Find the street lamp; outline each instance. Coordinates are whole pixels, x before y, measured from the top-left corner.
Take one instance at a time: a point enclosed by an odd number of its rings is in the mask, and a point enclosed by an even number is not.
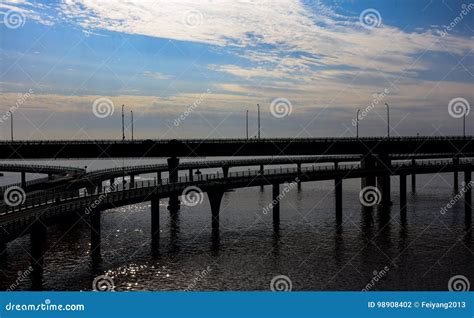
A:
[[[246,137],[247,141],[249,139],[248,128],[248,115],[249,113],[247,109],[246,114]]]
[[[387,108],[387,136],[389,139],[390,135],[390,117],[389,106],[386,102],[385,104]]]
[[[356,134],[358,140],[359,138],[359,117],[360,109],[357,110],[356,121]]]
[[[260,106],[261,105],[257,104],[258,112],[258,140],[260,140]]]
[[[133,110],[129,111],[131,112],[131,138],[133,142],[134,140],[134,134],[133,123],[134,125],[133,116]]]
[[[122,138],[123,142],[125,140],[124,125],[124,103],[122,106]]]

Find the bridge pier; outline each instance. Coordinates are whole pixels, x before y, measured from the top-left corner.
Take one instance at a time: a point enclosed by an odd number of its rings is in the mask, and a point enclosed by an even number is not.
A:
[[[279,198],[280,194],[280,185],[278,184],[273,184],[272,187],[272,201],[273,219],[273,223],[274,229],[278,229],[279,228],[280,220],[280,202]]]
[[[135,175],[131,174],[130,177],[130,188],[134,188],[135,186]]]
[[[31,276],[32,284],[32,290],[42,290],[42,281],[44,265],[44,254],[46,249],[46,245],[47,231],[46,227],[38,218],[32,225],[30,231],[31,264],[32,270]]]
[[[301,181],[300,175],[301,177],[301,163],[297,163],[297,173],[299,182],[298,180],[297,185],[297,189],[300,190],[301,190],[301,183],[300,179]]]
[[[26,189],[26,172],[21,172],[21,187],[22,189]]]
[[[402,220],[406,220],[407,204],[407,177],[405,174],[401,174],[400,177],[400,213]]]
[[[377,187],[381,194],[381,198],[380,205],[385,207],[392,205],[390,192],[391,190],[390,178],[391,160],[386,156],[379,156],[378,158],[377,165],[382,169],[386,170],[383,175],[377,176]]]
[[[335,199],[336,217],[336,221],[338,225],[342,223],[342,180],[341,178],[337,178],[336,180],[335,178]]]
[[[224,178],[227,178],[228,177],[229,169],[230,167],[226,165],[224,165],[223,167],[222,165],[223,174]]]
[[[93,209],[90,214],[91,239],[91,255],[94,260],[100,259],[101,251],[101,211],[98,209]]]
[[[212,230],[215,231],[219,229],[219,218],[220,206],[224,192],[224,191],[220,190],[216,190],[212,191],[212,190],[207,192],[208,197],[210,202],[212,219]]]
[[[151,201],[151,229],[152,245],[156,245],[159,243],[160,235],[160,215],[159,206],[160,202],[159,198],[152,198]]]
[[[168,164],[169,180],[170,183],[174,183],[178,182],[179,160],[179,158],[175,157],[171,157],[167,159]],[[176,195],[172,195],[174,196],[170,196],[169,201],[168,209],[172,215],[178,212],[180,208],[180,204],[179,197]]]
[[[417,192],[416,191],[416,173],[414,173],[416,172],[412,173],[411,178],[411,188],[413,193]],[[414,159],[412,159],[412,166],[416,166],[416,160]]]
[[[260,165],[260,175],[263,175],[264,173],[264,165]],[[263,183],[260,187],[261,191],[263,191],[264,187]]]
[[[189,181],[193,181],[193,169],[189,169],[189,179],[188,177]]]
[[[162,173],[163,172],[159,171],[157,173],[157,183],[160,184],[162,183]]]
[[[466,223],[470,224],[472,219],[472,188],[474,185],[472,182],[471,175],[471,170],[465,170],[464,172],[464,176],[465,186],[464,184],[465,190],[464,198],[465,204],[465,215]]]
[[[375,162],[376,164],[375,157],[371,154],[369,154],[362,158],[361,163],[361,167],[365,169],[368,169],[375,168]],[[367,176],[362,178],[361,179],[361,189],[365,188],[366,187],[372,187],[376,186],[376,177],[374,176]]]
[[[458,184],[458,172],[456,167],[454,168],[453,177],[453,188],[454,192],[458,192],[459,191]],[[453,160],[453,165],[459,165],[459,159],[458,157],[454,157]]]

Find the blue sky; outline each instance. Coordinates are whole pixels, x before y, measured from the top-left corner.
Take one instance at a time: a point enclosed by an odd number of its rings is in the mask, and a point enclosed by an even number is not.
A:
[[[385,102],[392,107],[392,133],[401,135],[426,134],[459,134],[462,122],[449,112],[450,100],[462,98],[461,106],[468,110],[473,102],[474,64],[474,2],[425,0],[355,1],[348,0],[304,1],[231,0],[211,1],[133,1],[65,0],[49,1],[3,0],[0,5],[0,78],[2,115],[13,111],[17,138],[32,139],[57,138],[117,138],[121,136],[120,108],[125,103],[127,112],[134,110],[136,138],[215,137],[245,136],[245,111],[250,110],[251,134],[255,133],[256,103],[262,106],[263,136],[351,136],[356,132],[352,124],[357,109],[367,110],[360,120],[361,135],[381,135],[386,131]],[[108,101],[104,107],[110,107],[108,116],[96,115],[93,104],[99,99]],[[9,126],[5,117],[0,123],[2,138],[8,138]],[[473,133],[472,114],[468,118],[468,133]]]

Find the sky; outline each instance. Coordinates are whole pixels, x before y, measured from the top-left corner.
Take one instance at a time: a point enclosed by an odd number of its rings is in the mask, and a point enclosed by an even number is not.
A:
[[[10,121],[14,117],[14,139],[75,139],[122,138],[121,113],[124,104],[126,139],[131,138],[131,110],[134,116],[134,138],[207,138],[246,137],[246,114],[248,110],[250,139],[257,135],[257,103],[261,109],[261,137],[355,137],[358,123],[360,136],[384,136],[387,130],[387,106],[390,111],[390,135],[459,135],[463,133],[463,115],[466,119],[466,134],[474,134],[473,114],[470,110],[474,100],[474,2],[451,0],[388,0],[384,1],[354,0],[203,0],[199,1],[141,0],[58,0],[54,1],[0,0],[0,139],[10,139]]]

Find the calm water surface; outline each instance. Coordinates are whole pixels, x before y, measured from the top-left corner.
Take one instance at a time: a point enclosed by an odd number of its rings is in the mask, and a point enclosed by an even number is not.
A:
[[[105,211],[102,217],[102,263],[94,264],[89,254],[90,229],[85,221],[70,220],[48,228],[43,285],[45,290],[90,290],[95,277],[105,273],[113,278],[117,290],[268,290],[270,282],[275,275],[287,275],[291,280],[294,290],[361,290],[384,268],[388,269],[371,289],[376,290],[446,290],[450,276],[461,274],[474,283],[472,226],[466,226],[464,219],[464,201],[460,201],[444,215],[439,212],[453,196],[452,174],[417,176],[417,192],[408,194],[407,220],[403,223],[399,214],[398,178],[392,178],[392,206],[389,216],[376,209],[362,209],[359,201],[360,179],[343,180],[343,224],[338,228],[335,223],[333,181],[303,183],[301,190],[293,189],[282,199],[280,231],[274,233],[271,213],[264,214],[262,209],[271,202],[271,187],[251,187],[226,193],[221,204],[219,235],[212,234],[210,206],[206,195],[202,204],[192,207],[182,206],[176,219],[171,219],[167,209],[167,200],[161,200],[160,209],[161,238],[158,249],[152,249],[150,233],[150,203],[146,202]],[[20,281],[17,290],[27,290],[32,287],[29,278],[19,279],[18,271],[25,271],[29,265],[29,235],[8,243],[7,254],[0,259],[0,288],[6,290],[16,281]],[[42,163],[88,167],[88,171],[115,166],[164,162],[164,160],[119,160],[75,161],[42,161]],[[7,173],[0,179],[1,185],[18,181],[18,174]],[[151,174],[140,179],[153,179]]]

